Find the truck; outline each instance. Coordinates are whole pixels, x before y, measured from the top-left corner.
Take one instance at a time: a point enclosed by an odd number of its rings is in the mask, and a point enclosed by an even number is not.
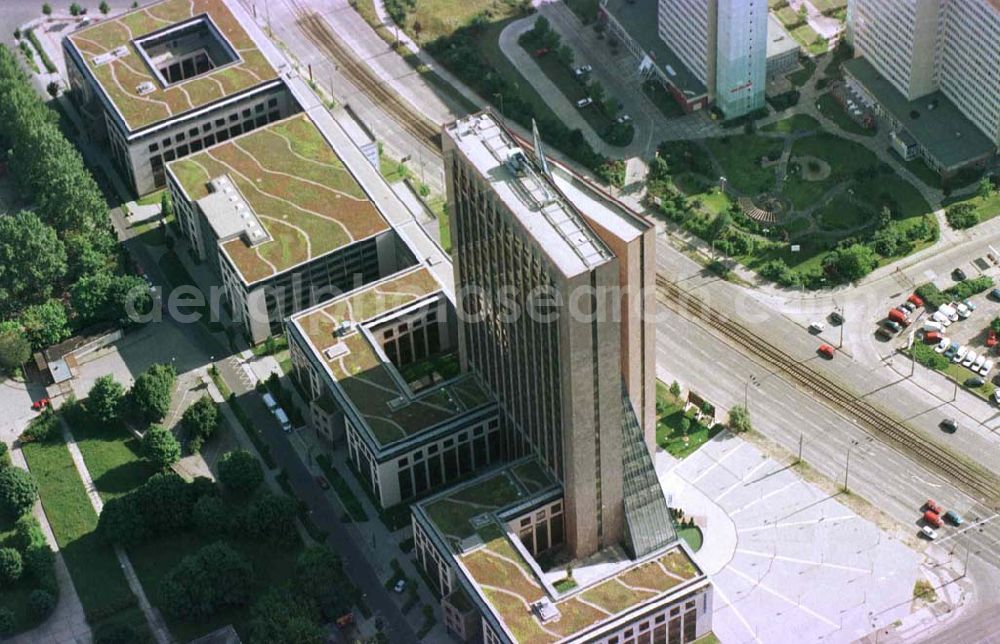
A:
[[[935,528],[940,528],[943,524],[941,517],[936,513],[930,510],[924,512],[923,516],[925,523]]]
[[[290,433],[292,429],[292,426],[289,418],[285,411],[279,406],[274,409],[273,412],[276,418],[279,422],[283,431],[286,433]]]

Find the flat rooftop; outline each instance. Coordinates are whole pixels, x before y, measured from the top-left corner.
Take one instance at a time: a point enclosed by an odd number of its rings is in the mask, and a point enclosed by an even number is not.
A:
[[[855,58],[843,63],[845,72],[857,80],[914,138],[923,147],[946,169],[957,168],[995,152],[997,147],[940,91],[909,101],[864,58]]]
[[[223,0],[164,0],[158,3],[132,11],[118,18],[104,20],[69,35],[67,40],[77,51],[111,104],[115,107],[130,131],[135,131],[158,122],[177,116],[276,79],[279,75]],[[197,17],[202,17],[212,23],[224,40],[221,44],[235,55],[235,59],[202,74],[176,83],[166,83],[150,62],[140,42]]]
[[[568,200],[563,197],[556,185],[537,167],[509,132],[490,113],[482,112],[456,121],[446,126],[445,131],[456,147],[469,161],[483,178],[490,183],[497,196],[553,263],[564,275],[571,277],[591,270],[613,258],[612,253]]]
[[[328,141],[306,114],[302,113],[274,123],[168,164],[169,169],[191,201],[197,201],[220,237],[221,247],[247,284],[258,282],[303,263],[388,230],[390,226]],[[227,226],[239,218],[225,210],[209,183],[221,176],[227,177],[237,189],[269,238],[261,243],[251,244],[240,235],[227,239],[225,232],[239,233],[239,225],[229,231]]]
[[[441,286],[426,267],[418,266],[291,316],[291,322],[309,345],[316,357],[327,369],[335,384],[377,445],[384,447],[491,405],[492,400],[472,374],[463,374],[422,390],[414,395],[395,367],[386,357],[365,326],[373,321],[434,296],[447,297]]]
[[[533,498],[545,502],[553,500],[553,492],[561,492],[556,484],[534,459],[512,464],[450,489],[417,504],[419,511],[449,546],[461,572],[472,587],[474,595],[519,643],[555,642],[601,625],[643,604],[663,597],[682,585],[704,576],[683,548],[676,544],[641,561],[620,560],[578,563],[573,577],[582,585],[562,592],[556,591],[551,582],[551,574],[543,573],[507,531],[505,521],[531,511]],[[529,606],[544,599],[558,612],[558,619],[544,621]],[[604,574],[587,574],[588,567]]]
[[[797,51],[801,48],[799,44],[784,27],[774,14],[769,12],[768,14],[767,33],[767,42],[766,55],[767,59],[782,55],[793,50]]]
[[[662,73],[690,100],[706,95],[707,89],[704,83],[692,72],[660,37],[658,30],[658,2],[654,0],[608,0],[604,9],[616,19],[630,36],[652,60]]]

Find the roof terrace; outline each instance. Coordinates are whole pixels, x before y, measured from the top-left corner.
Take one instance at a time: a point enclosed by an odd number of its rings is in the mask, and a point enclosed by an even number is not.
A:
[[[302,312],[292,317],[292,322],[311,347],[316,357],[321,361],[347,401],[367,427],[369,433],[378,445],[384,447],[450,421],[491,403],[491,398],[472,375],[449,377],[415,392],[385,354],[369,329],[373,324],[394,312],[423,304],[438,306],[446,299],[440,286],[426,267],[415,267]]]
[[[258,282],[303,263],[388,230],[390,226],[321,133],[305,114],[298,114],[171,163],[167,166],[190,200],[197,202],[219,236],[222,248],[247,284]],[[242,236],[243,226],[216,190],[222,176],[240,193],[235,196],[249,208],[247,215],[256,219],[263,233],[260,239]]]
[[[130,131],[135,131],[278,78],[278,74],[223,0],[164,0],[114,19],[104,20],[71,34],[68,39]]]
[[[528,512],[533,499],[540,499],[560,489],[535,460],[523,460],[432,497],[418,504],[418,509],[450,547],[459,569],[471,586],[473,592],[517,642],[555,642],[597,627],[643,604],[660,598],[680,586],[704,576],[681,545],[676,544],[641,561],[631,561],[613,548],[583,562],[574,562],[574,579],[581,585],[564,591],[555,590],[552,578],[566,575],[561,571],[544,573],[506,527],[505,521],[515,518],[515,507],[522,507]]]

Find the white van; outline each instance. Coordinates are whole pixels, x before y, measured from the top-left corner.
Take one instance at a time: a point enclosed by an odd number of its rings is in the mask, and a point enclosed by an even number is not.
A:
[[[292,426],[289,418],[284,410],[280,407],[276,407],[273,411],[274,414],[281,426],[283,431],[286,433],[290,433],[292,429]]]
[[[279,407],[275,399],[271,393],[266,392],[262,394],[262,398],[269,411],[274,413]]]
[[[952,303],[952,307],[956,310],[957,314],[963,319],[967,318],[971,315],[971,311],[965,304],[961,303]]]
[[[932,320],[939,323],[945,327],[949,326],[952,323],[948,316],[941,312],[937,311],[932,314],[931,317]]]
[[[957,311],[949,305],[941,305],[938,310],[938,312],[946,316],[949,320],[953,322],[958,320],[959,318]]]
[[[941,332],[945,326],[940,322],[930,320],[925,322],[923,326],[923,331],[926,332],[932,332],[930,331]]]

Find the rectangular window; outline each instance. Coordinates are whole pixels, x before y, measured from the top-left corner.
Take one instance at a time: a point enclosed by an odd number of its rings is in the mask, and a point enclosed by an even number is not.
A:
[[[267,104],[268,108],[273,108],[277,107],[277,102],[278,104],[277,98],[272,97],[268,100]]]
[[[188,147],[187,145],[183,145],[177,148],[177,152],[178,158],[185,157],[188,153]]]
[[[147,150],[151,153],[158,151],[159,147],[159,143],[153,142],[155,143],[150,144]]]
[[[235,122],[239,119],[239,115],[237,113],[233,113],[228,116],[229,123],[230,122]]]
[[[254,111],[257,113],[262,113],[264,110],[264,104],[261,103],[254,106]]]
[[[416,462],[412,469],[414,477],[415,487],[416,494],[420,494],[428,489],[426,462]]]
[[[398,471],[397,475],[401,499],[405,499],[410,498],[413,494],[413,486],[411,474],[411,470],[407,468]]]
[[[445,480],[448,481],[454,480],[458,475],[458,467],[456,449],[450,449],[444,452]]]
[[[193,137],[197,137],[199,135],[199,131],[198,127],[192,127],[188,132],[189,136]]]
[[[202,125],[202,132],[208,132],[211,128],[212,130],[212,124],[211,122],[207,122]]]

